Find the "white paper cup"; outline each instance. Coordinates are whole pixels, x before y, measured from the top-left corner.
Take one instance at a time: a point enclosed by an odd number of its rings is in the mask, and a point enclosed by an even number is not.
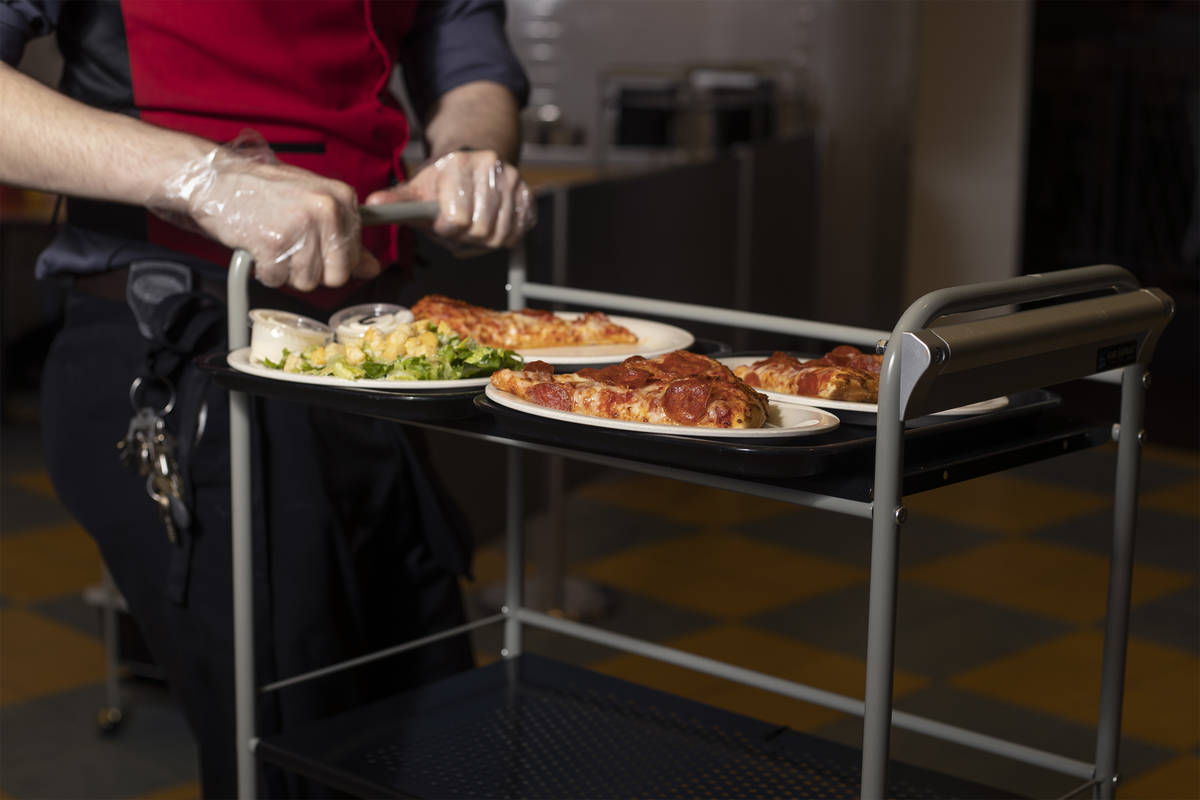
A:
[[[278,363],[283,357],[283,350],[298,354],[311,345],[325,345],[333,339],[333,333],[329,326],[311,318],[284,311],[268,309],[254,309],[248,312],[252,326],[250,358],[252,362],[261,363],[265,358]]]
[[[406,307],[387,303],[368,303],[353,306],[340,310],[330,317],[329,326],[334,332],[337,341],[346,344],[361,343],[368,328],[373,327],[385,336],[399,325],[413,321],[414,317],[411,311]]]

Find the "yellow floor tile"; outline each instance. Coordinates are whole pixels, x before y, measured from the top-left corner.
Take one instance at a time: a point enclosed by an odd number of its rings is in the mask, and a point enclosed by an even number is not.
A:
[[[29,611],[18,609],[0,609],[0,651],[3,655],[3,668],[0,672],[0,704],[5,706],[76,688],[104,680],[104,654],[100,641]]]
[[[742,626],[723,626],[705,630],[670,641],[668,645],[682,650],[852,697],[862,698],[865,678],[865,664],[859,659],[807,645],[792,638]],[[843,716],[841,712],[650,659],[632,655],[620,655],[588,666],[597,671],[761,720],[805,731],[814,730]],[[927,680],[921,676],[900,671],[895,676],[895,697],[901,697],[926,685]]]
[[[201,796],[201,791],[199,783],[195,781],[191,781],[167,787],[139,796],[138,800],[198,800]]]
[[[1111,505],[1110,497],[1102,492],[1086,492],[1005,475],[992,475],[907,497],[904,502],[915,519],[930,517],[1008,535],[1025,534],[1079,515],[1107,508]]]
[[[631,510],[685,523],[721,526],[779,515],[796,509],[790,504],[666,479],[639,476],[634,478],[592,484],[579,489],[578,496]]]
[[[16,602],[33,602],[66,594],[78,592],[99,581],[101,576],[101,560],[95,543],[78,524],[69,523],[62,525],[33,530],[29,532],[0,539],[0,594]]]
[[[1143,449],[1143,457],[1147,460],[1188,469],[1200,469],[1200,453],[1194,450],[1167,446],[1152,442]],[[1108,445],[1114,455],[1116,451],[1116,444]]]
[[[723,619],[737,619],[790,603],[802,598],[864,582],[867,576],[864,570],[744,537],[714,532],[672,539],[626,550],[582,566],[583,571],[593,579],[676,606],[698,611]]]
[[[1117,795],[1123,800],[1193,800],[1200,797],[1200,758],[1193,755],[1189,755],[1176,758],[1154,769],[1119,784]]]
[[[1140,497],[1140,507],[1159,511],[1163,511],[1196,518],[1200,518],[1200,478],[1193,479],[1152,491],[1142,493]]]
[[[57,496],[54,490],[47,472],[43,470],[30,470],[26,471],[13,473],[5,478],[6,482],[10,483],[31,493],[57,501]]]
[[[1091,623],[1104,619],[1108,584],[1109,558],[1097,554],[1059,545],[1022,539],[1007,539],[982,546],[902,571],[904,579],[950,592],[1079,624]],[[1189,573],[1146,565],[1134,567],[1131,603],[1135,606],[1190,584],[1195,580]]]
[[[1098,719],[1103,636],[1099,631],[1079,631],[989,664],[968,671],[952,678],[953,685],[1010,703],[1061,716],[1093,727]],[[1193,654],[1138,639],[1129,639],[1122,724],[1122,734],[1177,750],[1191,749],[1200,743],[1200,660]]]

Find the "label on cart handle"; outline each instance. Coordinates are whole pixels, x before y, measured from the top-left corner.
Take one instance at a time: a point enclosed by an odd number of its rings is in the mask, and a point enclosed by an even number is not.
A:
[[[1134,340],[1102,348],[1097,351],[1096,371],[1101,372],[1130,365],[1136,362],[1138,347],[1138,342]]]

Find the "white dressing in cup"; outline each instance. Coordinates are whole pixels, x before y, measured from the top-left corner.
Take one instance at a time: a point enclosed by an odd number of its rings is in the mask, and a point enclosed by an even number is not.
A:
[[[300,353],[312,345],[323,346],[332,340],[333,333],[330,327],[314,319],[285,311],[269,309],[252,309],[249,314],[252,327],[250,360],[261,364],[265,359],[277,363],[283,361],[285,348],[289,353]]]

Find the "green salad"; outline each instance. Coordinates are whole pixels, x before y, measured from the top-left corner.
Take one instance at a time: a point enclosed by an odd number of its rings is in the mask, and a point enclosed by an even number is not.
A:
[[[331,343],[323,346],[312,345],[297,354],[284,349],[281,361],[262,360],[263,366],[289,372],[350,379],[425,380],[451,380],[485,377],[502,368],[520,369],[524,360],[512,350],[477,345],[472,339],[461,337],[446,325],[422,320],[401,325],[386,334],[370,327],[361,341]]]

